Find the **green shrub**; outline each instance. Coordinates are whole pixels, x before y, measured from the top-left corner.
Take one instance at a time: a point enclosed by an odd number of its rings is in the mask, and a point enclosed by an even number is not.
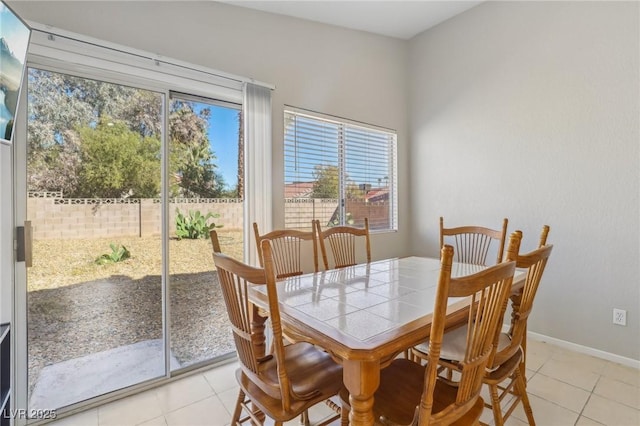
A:
[[[222,227],[222,225],[217,225],[214,223],[206,223],[212,218],[217,218],[221,216],[218,214],[208,213],[204,216],[198,211],[193,212],[189,211],[187,216],[183,214],[176,208],[176,234],[179,239],[189,239],[208,238],[211,230]]]
[[[130,252],[126,247],[122,245],[118,245],[111,243],[110,245],[112,252],[109,254],[104,254],[95,259],[95,263],[102,265],[110,263],[114,263],[123,261],[130,258]]]
[[[345,225],[353,225],[355,222],[351,213],[347,212],[346,215]],[[331,220],[328,224],[328,226],[332,226],[331,227],[340,225],[340,219],[341,218],[337,217],[335,219]]]

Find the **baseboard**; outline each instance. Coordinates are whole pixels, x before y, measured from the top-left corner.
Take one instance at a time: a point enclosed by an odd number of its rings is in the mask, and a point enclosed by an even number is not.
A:
[[[640,370],[640,361],[589,347],[562,340],[537,333],[528,331],[527,335],[529,339],[539,341],[545,342],[567,349],[577,352],[603,359],[623,365],[638,369]]]

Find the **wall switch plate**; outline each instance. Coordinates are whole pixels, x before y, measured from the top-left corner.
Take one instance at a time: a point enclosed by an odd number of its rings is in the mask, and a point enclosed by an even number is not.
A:
[[[625,310],[614,308],[613,311],[613,324],[624,326],[626,326],[626,310]]]

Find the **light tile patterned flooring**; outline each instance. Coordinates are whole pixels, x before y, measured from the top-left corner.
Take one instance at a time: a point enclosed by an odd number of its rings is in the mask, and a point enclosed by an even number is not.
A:
[[[621,426],[640,426],[640,370],[624,366],[564,349],[543,342],[529,341],[527,362],[528,392],[538,426],[587,426],[598,425]],[[228,425],[237,395],[237,388],[234,372],[238,364],[232,363],[132,396],[50,423],[55,426],[127,426],[131,425],[158,426],[199,426]],[[322,403],[309,412],[312,422],[321,420],[332,414]],[[527,425],[526,417],[520,404],[506,426]],[[491,411],[486,409],[482,420],[492,423]],[[295,419],[291,425],[300,425]]]

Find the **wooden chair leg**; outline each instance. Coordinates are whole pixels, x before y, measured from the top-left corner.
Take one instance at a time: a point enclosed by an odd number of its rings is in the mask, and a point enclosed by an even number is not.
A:
[[[489,388],[491,399],[491,406],[493,413],[495,426],[504,426],[504,420],[502,416],[501,408],[500,403],[500,399],[498,393],[498,388],[496,384],[490,384]]]
[[[306,410],[301,414],[300,419],[300,424],[304,426],[309,426],[310,424],[308,410]]]
[[[521,344],[522,350],[522,360],[520,366],[520,371],[523,376],[525,380],[524,381],[525,389],[527,385],[526,378],[526,363],[527,335],[527,325],[525,322],[524,329],[524,337]]]
[[[350,407],[343,404],[341,411],[341,426],[349,426],[349,419]]]
[[[244,401],[245,395],[244,393],[240,388],[239,393],[234,411],[231,422],[231,425],[236,426],[239,422],[239,421],[242,409],[242,404]]]
[[[526,382],[523,374],[521,373],[520,368],[516,368],[515,373],[514,371],[516,383],[515,384],[517,390],[520,395],[524,410],[528,420],[530,426],[535,426],[535,422],[530,404],[526,390]]]

